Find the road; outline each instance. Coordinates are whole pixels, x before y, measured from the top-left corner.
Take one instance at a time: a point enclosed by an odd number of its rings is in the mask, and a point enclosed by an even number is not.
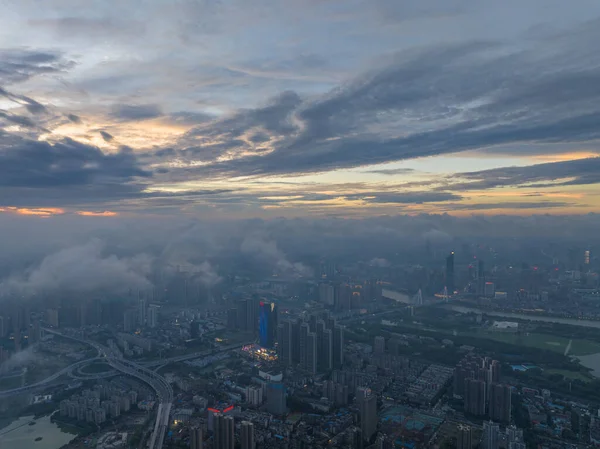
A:
[[[113,368],[123,373],[137,378],[150,386],[155,392],[159,402],[154,429],[149,445],[149,449],[158,449],[162,448],[164,438],[169,422],[169,417],[173,399],[173,392],[171,387],[164,377],[149,368],[123,358],[121,354],[96,342],[82,339],[62,333],[52,329],[43,329],[48,333],[71,339],[94,347],[98,352],[100,356],[99,358],[107,363]],[[89,362],[89,360],[78,363]],[[68,366],[67,370],[72,368]]]

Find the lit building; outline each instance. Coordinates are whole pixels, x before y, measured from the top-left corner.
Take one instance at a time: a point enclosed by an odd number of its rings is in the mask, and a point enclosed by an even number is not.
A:
[[[262,301],[260,302],[259,327],[259,342],[262,347],[269,348],[273,348],[277,324],[277,312],[275,304]]]

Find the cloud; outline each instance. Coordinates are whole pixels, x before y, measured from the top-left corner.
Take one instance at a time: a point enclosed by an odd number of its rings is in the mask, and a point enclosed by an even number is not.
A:
[[[159,117],[163,115],[163,113],[160,106],[155,104],[127,105],[129,104],[119,104],[113,106],[110,115],[114,118],[121,120],[130,121],[145,120]]]
[[[274,269],[280,273],[304,276],[312,276],[312,270],[299,262],[290,262],[282,251],[277,247],[277,243],[263,235],[258,233],[246,236],[242,242],[240,249],[243,254],[251,255],[258,260],[268,264]]]
[[[104,252],[104,244],[99,239],[93,239],[87,243],[60,250],[44,258],[38,266],[20,276],[14,276],[0,284],[0,291],[26,295],[63,293],[68,294],[76,293],[81,294],[101,291],[122,294],[132,289],[150,289],[151,284],[147,277],[151,270],[151,257],[141,254],[131,258],[121,258]]]
[[[60,73],[73,67],[75,62],[64,59],[63,53],[30,49],[0,49],[0,85],[7,85],[24,82],[39,75],[52,74]]]
[[[414,169],[406,168],[397,168],[393,169],[378,169],[368,170],[367,173],[379,174],[381,175],[392,176],[410,174],[414,172],[415,171]]]
[[[402,192],[398,193],[390,192],[378,192],[348,195],[341,195],[348,199],[360,199],[370,203],[387,203],[410,204],[419,204],[431,202],[443,202],[463,199],[460,195],[448,192]]]
[[[105,142],[110,142],[115,138],[111,134],[105,131],[101,130],[99,132]]]

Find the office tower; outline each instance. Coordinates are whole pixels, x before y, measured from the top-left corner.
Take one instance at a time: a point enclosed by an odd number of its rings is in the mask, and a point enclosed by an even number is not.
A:
[[[316,374],[317,370],[317,336],[315,332],[311,332],[307,334],[306,343],[306,360],[305,369],[312,374]]]
[[[378,416],[377,415],[377,397],[372,393],[370,389],[359,387],[356,396],[358,404],[362,435],[364,440],[369,441],[375,433],[377,429]]]
[[[484,262],[483,260],[479,260],[477,266],[477,289],[476,293],[480,296],[484,294],[485,284],[485,269]]]
[[[291,327],[291,348],[292,354],[291,352],[292,365],[296,365],[300,364],[301,360],[300,351],[300,337],[301,325],[302,323],[300,319],[296,319],[296,320],[292,322]]]
[[[449,294],[451,295],[454,293],[455,289],[454,279],[455,275],[454,266],[454,252],[451,252],[446,259],[446,282],[445,286],[446,286]]]
[[[342,366],[344,361],[344,327],[340,325],[335,325],[333,331],[333,355],[332,359],[334,368],[338,368]]]
[[[190,432],[190,449],[203,449],[203,433],[202,428],[198,427],[193,427]]]
[[[292,332],[292,323],[290,320],[286,320],[278,325],[278,347],[277,345],[278,352],[278,356],[280,361],[283,366],[292,366],[292,345],[293,341]]]
[[[246,421],[242,421],[240,430],[241,449],[255,449],[254,426],[253,422]]]
[[[32,327],[30,330],[30,341],[33,343],[38,343],[41,339],[42,334],[41,333],[41,327],[39,319],[35,319]]]
[[[385,351],[385,338],[382,336],[377,336],[374,338],[373,353],[377,355],[383,354]]]
[[[328,306],[334,306],[334,286],[326,283],[320,283],[319,286],[319,301],[324,304]]]
[[[285,414],[287,409],[286,404],[286,389],[284,383],[274,382],[270,382],[267,386],[267,410],[271,413],[277,415],[281,415]]]
[[[330,329],[326,329],[323,331],[323,335],[321,343],[321,365],[323,370],[328,371],[333,368],[333,334]]]
[[[307,370],[307,355],[308,335],[310,332],[310,327],[308,323],[305,322],[300,324],[299,329],[299,362],[301,367]]]
[[[509,423],[511,416],[511,388],[509,385],[497,384],[491,384],[490,390],[489,407],[489,415],[491,420],[504,423]]]
[[[147,306],[146,301],[145,299],[140,297],[138,300],[138,322],[141,327],[145,326],[146,322],[146,318]]]
[[[150,306],[148,309],[147,313],[148,325],[150,328],[156,328],[158,319],[158,308],[155,306]]]
[[[277,325],[277,312],[275,304],[262,301],[260,302],[259,329],[259,341],[261,347],[268,348],[273,348]]]
[[[226,416],[221,413],[216,413],[213,418],[214,434],[213,438],[214,444],[214,449],[234,449],[235,438],[234,437],[234,418],[231,416]]]
[[[363,449],[364,447],[362,432],[360,428],[353,428],[351,432],[352,444],[352,448],[355,449]]]
[[[46,316],[46,322],[47,322],[49,326],[57,328],[59,327],[58,309],[47,309]]]
[[[482,448],[483,449],[498,449],[499,431],[499,425],[491,421],[483,423]]]
[[[486,384],[484,380],[468,379],[465,380],[464,397],[464,412],[477,416],[484,416],[486,409]]]
[[[230,330],[235,330],[238,328],[237,325],[237,308],[229,308],[227,312],[227,328]]]
[[[470,426],[462,424],[458,424],[457,445],[457,449],[472,449],[472,431]]]
[[[493,360],[490,365],[490,373],[491,371],[490,381],[493,383],[500,383],[501,379],[501,364],[499,361]]]
[[[138,315],[137,310],[133,309],[129,309],[124,312],[123,319],[123,326],[124,332],[132,332],[136,330],[137,324]]]

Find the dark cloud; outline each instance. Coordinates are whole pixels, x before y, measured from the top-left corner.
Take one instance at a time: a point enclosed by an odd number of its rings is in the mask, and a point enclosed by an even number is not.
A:
[[[111,134],[105,131],[101,130],[99,132],[105,142],[110,142],[115,138]]]
[[[63,53],[37,50],[21,49],[0,49],[0,85],[7,85],[26,81],[33,77],[46,74],[59,73],[73,67],[74,62],[66,60]]]
[[[462,204],[458,203],[444,204],[441,205],[441,211],[470,210],[476,211],[481,210],[488,210],[501,209],[512,210],[535,209],[569,208],[574,206],[573,204],[559,201],[541,201],[537,202],[508,202],[486,203],[470,204],[466,203]]]
[[[371,173],[376,174],[393,176],[413,173],[415,169],[405,168],[397,168],[393,169],[380,169],[368,170],[367,173]]]
[[[507,167],[459,174],[455,178],[464,178],[467,182],[448,183],[444,188],[450,188],[454,190],[461,190],[465,189],[476,190],[510,186],[520,186],[537,188],[572,185],[583,185],[600,183],[600,157],[589,158],[567,161],[547,163],[521,167]]]
[[[288,92],[273,100],[268,107],[242,111],[232,116],[194,129],[179,144],[184,158],[186,148],[192,148],[196,154],[199,147],[214,145],[215,139],[229,156],[226,161],[201,166],[196,170],[209,176],[259,175],[325,171],[471,150],[513,147],[526,154],[529,145],[571,145],[600,139],[600,88],[595,80],[600,79],[600,54],[590,51],[589,43],[600,38],[600,31],[586,24],[574,43],[572,37],[558,36],[546,42],[537,41],[531,49],[519,50],[488,42],[474,42],[417,50],[392,57],[386,67],[363,76],[319,98],[301,100],[296,94]],[[270,138],[271,151],[257,152],[251,139],[241,141],[239,136],[267,132]]]
[[[29,97],[12,93],[0,87],[0,95],[26,108],[29,113],[34,114],[38,114],[48,112],[45,106],[33,99]]]
[[[110,115],[114,118],[121,120],[129,121],[144,120],[159,117],[163,115],[162,111],[159,105],[154,104],[136,105],[118,104],[120,105],[114,105],[111,111]]]
[[[380,192],[350,195],[342,195],[346,198],[351,199],[361,199],[370,203],[387,203],[410,204],[420,204],[434,202],[443,202],[463,199],[460,195],[448,192],[428,192],[404,192],[400,193],[386,192]]]
[[[80,117],[74,114],[67,114],[66,116],[71,122],[76,123],[81,123],[82,121]]]

